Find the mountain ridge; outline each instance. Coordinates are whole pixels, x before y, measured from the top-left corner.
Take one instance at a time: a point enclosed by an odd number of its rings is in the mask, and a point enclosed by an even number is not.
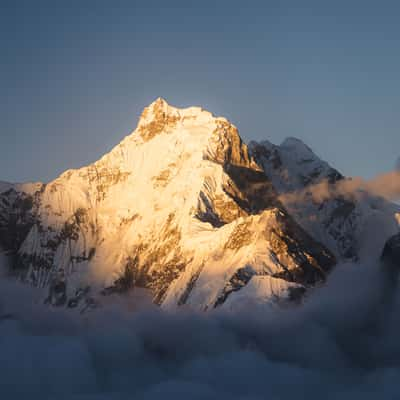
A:
[[[233,307],[244,296],[252,301],[270,302],[298,299],[310,287],[324,280],[336,261],[334,255],[309,234],[295,212],[293,219],[280,198],[274,178],[269,176],[254,150],[243,142],[235,126],[223,117],[216,117],[199,107],[177,109],[160,98],[145,108],[135,130],[96,162],[84,167],[66,171],[52,182],[30,186],[25,193],[24,186],[15,186],[0,194],[0,244],[14,255],[13,272],[23,280],[47,292],[47,301],[55,305],[85,308],[93,304],[100,294],[121,293],[135,286],[145,287],[152,292],[154,302],[168,308],[184,305],[204,310],[222,306]],[[287,139],[286,148],[298,143],[298,139]]]

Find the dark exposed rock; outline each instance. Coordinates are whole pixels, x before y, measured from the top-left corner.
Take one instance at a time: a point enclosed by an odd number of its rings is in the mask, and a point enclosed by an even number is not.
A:
[[[138,272],[139,260],[137,256],[128,258],[123,275],[115,281],[113,285],[102,290],[102,295],[108,295],[116,293],[122,294],[130,290],[135,286]]]
[[[225,171],[231,179],[231,185],[225,185],[224,190],[240,207],[250,214],[256,214],[263,210],[276,207],[283,207],[280,202],[279,203],[277,194],[271,182],[263,172],[250,168],[231,164],[227,164],[223,167]]]
[[[52,274],[51,279],[49,285],[49,292],[48,296],[45,300],[45,304],[49,304],[55,306],[62,306],[66,305],[67,299],[67,288],[64,271],[62,270],[57,271]]]
[[[202,265],[196,273],[192,275],[191,279],[187,285],[185,290],[181,296],[178,301],[178,305],[180,306],[186,304],[187,301],[199,277],[204,265]]]
[[[312,285],[325,280],[327,275],[336,263],[336,258],[329,250],[319,243],[308,234],[288,215],[282,212],[277,215],[279,222],[279,230],[275,229],[266,232],[271,243],[277,260],[282,265],[283,271],[274,275],[275,277],[282,278],[290,282],[293,282],[308,286]],[[287,257],[291,257],[299,267],[292,270],[288,270],[283,266],[289,264],[286,260]]]
[[[400,269],[400,232],[399,234],[392,236],[386,243],[383,250],[382,255],[381,257],[384,262],[390,265],[399,269]]]
[[[200,209],[200,205],[198,206],[198,210],[196,214],[196,218],[203,222],[208,222],[214,227],[220,227],[227,223],[215,208],[214,206],[203,192],[200,192],[199,197],[199,202],[201,201],[204,209],[204,211]]]
[[[246,267],[238,269],[234,275],[230,279],[220,296],[217,299],[214,305],[214,308],[219,306],[225,302],[228,297],[231,293],[239,290],[249,282],[252,277],[256,274],[254,270],[250,266],[246,266]]]
[[[173,115],[168,113],[168,104],[162,98],[158,98],[153,104],[145,109],[142,114],[141,119],[147,122],[139,126],[139,133],[145,142],[150,140],[162,132],[167,127],[171,128],[179,119],[178,115]],[[147,121],[149,115],[151,116],[151,120]]]
[[[0,195],[0,199],[4,200],[0,204],[0,246],[12,255],[15,255],[32,227],[36,222],[34,197],[28,194],[16,192],[13,188]]]
[[[214,144],[212,153],[204,156],[205,159],[224,165],[228,164],[233,165],[248,167],[252,166],[252,161],[249,155],[247,145],[244,144],[236,128],[227,121],[222,119],[217,121],[217,127],[214,133],[216,140]]]
[[[83,300],[86,299],[90,291],[90,286],[86,286],[85,288],[78,288],[75,292],[74,296],[68,300],[67,308],[74,308],[78,307]]]

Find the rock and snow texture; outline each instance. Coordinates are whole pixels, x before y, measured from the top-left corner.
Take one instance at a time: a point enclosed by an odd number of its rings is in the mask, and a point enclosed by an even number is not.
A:
[[[337,258],[346,260],[379,259],[380,254],[386,240],[398,230],[398,223],[395,218],[396,212],[400,212],[400,207],[380,197],[357,189],[356,185],[351,185],[351,178],[346,178],[316,155],[300,139],[288,138],[280,145],[274,145],[267,141],[259,142],[251,142],[249,146],[251,154],[262,167],[278,192],[280,199],[288,211],[305,230],[331,250]]]
[[[311,238],[290,216],[279,201],[274,186],[259,166],[250,156],[235,127],[228,121],[196,107],[178,109],[169,105],[162,99],[158,99],[144,110],[136,130],[97,162],[77,170],[69,170],[49,184],[2,185],[0,199],[0,243],[13,257],[14,272],[28,282],[49,292],[47,301],[55,305],[87,306],[95,294],[126,290],[135,285],[152,290],[155,302],[166,307],[185,305],[204,310],[223,305],[230,296],[265,299],[297,298],[304,289],[322,280],[335,262],[335,258],[327,249]]]
[[[272,181],[276,189],[281,193],[292,192],[301,190],[310,185],[316,184],[324,180],[334,183],[343,177],[339,172],[331,167],[314,154],[312,150],[300,140],[291,137],[284,140],[280,146],[274,145],[268,141],[256,142],[250,142],[249,146],[252,154],[258,161]]]

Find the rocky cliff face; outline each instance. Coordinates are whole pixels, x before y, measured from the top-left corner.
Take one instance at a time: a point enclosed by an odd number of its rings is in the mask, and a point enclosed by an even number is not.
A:
[[[26,282],[43,289],[47,294],[46,301],[55,305],[85,308],[90,307],[99,295],[125,291],[137,286],[150,289],[155,302],[165,307],[185,305],[204,310],[235,303],[235,299],[245,298],[263,302],[296,299],[309,287],[323,280],[335,263],[335,257],[301,228],[288,213],[278,197],[273,181],[254,160],[232,124],[199,108],[176,109],[160,98],[144,110],[136,130],[100,160],[84,168],[67,171],[49,184],[0,186],[0,245],[14,257],[13,272]]]
[[[389,202],[384,199],[365,192],[354,190],[344,190],[339,188],[350,186],[342,184],[351,181],[314,154],[312,150],[298,139],[288,138],[279,146],[266,141],[259,143],[253,142],[249,144],[250,152],[272,182],[278,193],[280,199],[288,211],[302,227],[314,237],[318,239],[334,253],[338,259],[355,261],[365,259],[378,259],[382,248],[386,240],[398,230],[398,224],[395,215],[400,209],[397,205]]]

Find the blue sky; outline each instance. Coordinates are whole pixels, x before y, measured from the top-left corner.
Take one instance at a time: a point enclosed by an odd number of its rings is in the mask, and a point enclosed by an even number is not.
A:
[[[81,166],[93,161],[109,150],[134,128],[142,109],[159,95],[175,106],[201,105],[216,114],[225,116],[237,125],[244,140],[269,140],[278,144],[287,136],[299,137],[344,174],[368,177],[392,169],[400,152],[400,3],[395,1],[265,1],[151,1],[46,1],[2,0],[0,6],[0,48],[2,56],[0,66],[0,181],[50,180],[66,169]]]

